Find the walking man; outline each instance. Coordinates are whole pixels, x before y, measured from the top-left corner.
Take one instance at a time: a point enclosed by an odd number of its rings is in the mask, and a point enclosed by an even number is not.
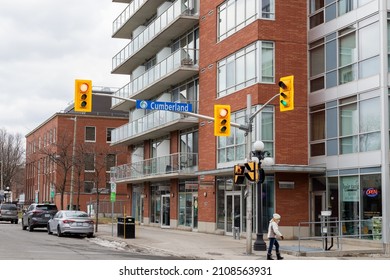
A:
[[[276,238],[277,238],[278,235],[283,241],[284,238],[282,234],[279,230],[278,227],[281,217],[279,214],[275,213],[269,223],[268,231],[269,245],[267,255],[267,260],[273,260],[272,255],[272,250],[274,245],[275,247],[277,257],[278,261],[283,259],[280,254],[279,248],[279,244]]]

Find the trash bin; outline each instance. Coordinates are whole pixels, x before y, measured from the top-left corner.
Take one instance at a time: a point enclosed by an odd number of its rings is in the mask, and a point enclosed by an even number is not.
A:
[[[135,219],[132,217],[118,217],[117,220],[117,237],[122,237],[126,239],[135,238]]]

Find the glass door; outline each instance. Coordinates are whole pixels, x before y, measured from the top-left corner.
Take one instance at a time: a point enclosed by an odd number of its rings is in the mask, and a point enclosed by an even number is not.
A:
[[[239,192],[227,192],[225,198],[225,234],[228,235],[232,235],[233,233],[233,227],[238,227],[240,232],[241,232],[242,227],[241,202],[241,193]]]
[[[198,195],[196,194],[195,193],[192,197],[192,228],[193,230],[197,230],[198,228]]]
[[[162,207],[161,212],[161,227],[169,227],[170,225],[170,195],[168,194],[166,194],[161,196]]]
[[[326,210],[325,201],[325,192],[322,191],[312,192],[312,205],[315,207],[312,207],[312,214],[313,216],[312,221],[315,222],[314,227],[310,230],[314,231],[315,235],[316,236],[321,236],[321,211],[322,211]]]

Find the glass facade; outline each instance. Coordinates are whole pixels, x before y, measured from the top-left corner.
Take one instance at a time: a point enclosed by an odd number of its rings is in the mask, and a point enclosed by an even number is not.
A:
[[[274,68],[275,70],[274,61],[274,42],[266,42],[258,41],[258,42],[250,45],[218,62],[218,71],[217,94],[218,97],[226,96],[244,88],[252,85],[256,83],[273,83],[275,78]]]

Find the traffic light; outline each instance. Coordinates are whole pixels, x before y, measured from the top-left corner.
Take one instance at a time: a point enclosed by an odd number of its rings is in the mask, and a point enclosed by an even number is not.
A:
[[[245,168],[246,166],[247,172],[245,174],[246,178],[250,181],[255,182],[258,180],[258,163],[251,161],[252,162],[245,163]]]
[[[75,80],[75,91],[74,110],[78,112],[91,112],[92,110],[92,81],[90,80]]]
[[[230,118],[231,116],[230,105],[214,105],[214,135],[217,136],[230,136]]]
[[[244,184],[245,178],[245,165],[240,165],[238,164],[234,166],[234,184]]]
[[[294,109],[294,76],[293,75],[289,76],[281,77],[279,82],[280,92],[280,110],[281,112],[285,111],[289,111]]]

